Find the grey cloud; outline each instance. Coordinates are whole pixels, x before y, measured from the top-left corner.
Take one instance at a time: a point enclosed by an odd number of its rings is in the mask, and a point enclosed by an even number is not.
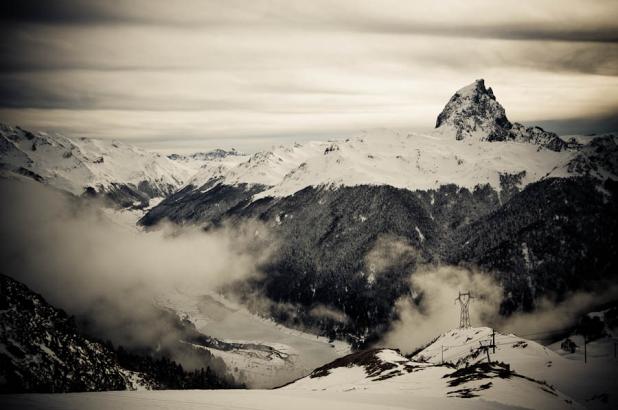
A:
[[[534,125],[541,126],[542,128],[551,130],[562,135],[575,134],[598,134],[614,132],[618,131],[618,103],[614,108],[613,113],[609,113],[598,117],[582,118],[549,119],[530,122],[526,122],[528,126]]]
[[[15,22],[22,23],[26,22],[56,24],[66,24],[77,23],[81,24],[103,22],[109,22],[118,20],[121,16],[114,5],[114,1],[103,2],[97,1],[82,1],[60,0],[43,1],[29,0],[10,0],[3,3],[0,7],[0,15],[3,21]]]
[[[472,326],[491,326],[503,333],[516,333],[522,335],[563,330],[577,323],[581,315],[615,299],[618,294],[618,286],[611,283],[596,283],[589,285],[597,291],[571,293],[560,300],[545,298],[536,300],[537,309],[531,313],[520,312],[508,317],[499,315],[499,307],[503,297],[503,289],[493,278],[490,273],[450,266],[433,266],[420,269],[410,276],[410,286],[415,298],[403,297],[396,302],[396,308],[399,318],[378,344],[385,346],[394,346],[407,353],[414,351],[440,332],[444,332],[457,326],[459,317],[457,307],[453,302],[459,291],[473,290],[475,298],[470,308]]]
[[[178,25],[197,24],[219,24],[223,17],[217,12],[228,10],[234,14],[230,7],[219,7],[216,1],[195,1],[173,4],[167,2],[152,0],[135,0],[131,1],[113,0],[52,0],[48,1],[26,0],[10,0],[3,3],[0,9],[0,21],[18,24],[67,25],[118,24]],[[213,13],[195,13],[196,8],[201,8],[207,10],[212,9]]]
[[[463,24],[427,24],[417,21],[403,22],[369,20],[362,22],[355,21],[343,23],[350,29],[363,32],[450,37],[465,37],[481,39],[492,39],[534,41],[592,42],[607,43],[618,43],[618,27],[587,27],[575,28],[565,25],[560,25],[541,27],[537,25],[509,24],[493,24],[485,25]],[[336,21],[332,26],[336,28]]]
[[[522,7],[520,2],[467,1],[417,2],[386,0],[384,4],[370,1],[182,1],[80,1],[36,2],[9,2],[13,10],[4,14],[0,47],[0,120],[38,129],[52,129],[85,136],[156,142],[223,138],[266,140],[299,135],[335,135],[385,126],[421,129],[429,124],[455,90],[477,78],[485,77],[515,121],[576,117],[589,118],[587,132],[594,131],[595,119],[615,113],[616,106],[611,97],[618,85],[618,60],[617,25],[610,17],[618,6],[612,1],[583,2],[579,0],[565,0],[565,4],[539,0],[531,7]]]
[[[17,181],[0,178],[0,242],[0,271],[22,282],[43,295],[51,303],[88,322],[95,334],[125,345],[172,347],[182,336],[180,329],[174,328],[154,306],[155,299],[174,289],[205,294],[260,275],[260,266],[267,261],[277,243],[260,223],[252,222],[244,226],[226,227],[205,232],[197,227],[171,227],[147,233],[118,223],[105,214],[99,204],[81,200],[29,180]],[[174,349],[174,359],[191,368],[191,360]]]
[[[3,20],[7,22],[61,25],[78,24],[142,24],[183,27],[216,26],[228,24],[241,24],[256,27],[287,28],[295,26],[304,30],[321,30],[354,31],[364,33],[382,33],[455,37],[487,38],[517,40],[536,40],[613,43],[618,42],[618,26],[614,24],[597,24],[568,10],[583,4],[565,4],[563,8],[537,3],[540,16],[545,12],[559,13],[559,17],[569,17],[553,21],[549,19],[538,20],[532,23],[508,22],[509,12],[518,11],[513,5],[505,4],[503,13],[497,13],[495,7],[490,8],[479,4],[472,5],[466,10],[453,10],[452,15],[462,14],[460,19],[440,21],[439,15],[429,19],[418,17],[417,12],[423,10],[422,2],[417,5],[404,3],[390,4],[395,11],[398,5],[401,10],[399,14],[380,13],[371,2],[342,2],[338,4],[318,1],[308,5],[301,5],[288,2],[265,1],[247,2],[229,1],[224,3],[213,1],[186,1],[172,4],[159,1],[108,1],[58,0],[46,2],[32,0],[6,1],[1,14]],[[494,18],[495,22],[478,22],[478,14],[481,10]],[[616,6],[609,2],[605,2],[607,9],[616,11]],[[329,13],[323,11],[329,5]]]

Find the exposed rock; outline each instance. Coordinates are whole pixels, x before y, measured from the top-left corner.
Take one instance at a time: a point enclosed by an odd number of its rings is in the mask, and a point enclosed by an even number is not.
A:
[[[32,292],[24,285],[4,275],[0,275],[0,392],[53,392],[123,390],[131,386],[126,373],[116,362],[114,353],[101,344],[88,340],[78,333],[72,318],[68,317],[64,312],[51,306],[39,295]]]
[[[436,124],[437,129],[449,129],[453,131],[457,140],[472,139],[483,141],[513,141],[530,143],[554,151],[560,151],[567,148],[568,144],[555,133],[546,131],[539,127],[526,127],[519,123],[512,123],[508,120],[504,108],[497,100],[491,88],[486,88],[482,78],[456,92],[439,115]]]

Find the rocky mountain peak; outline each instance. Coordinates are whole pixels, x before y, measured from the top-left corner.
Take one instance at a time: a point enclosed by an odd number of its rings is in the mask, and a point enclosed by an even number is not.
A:
[[[457,140],[472,138],[492,141],[506,139],[512,126],[506,116],[505,111],[501,104],[497,101],[492,89],[486,87],[483,79],[479,79],[473,83],[457,91],[451,98],[437,118],[436,128],[450,128],[454,130]]]
[[[541,148],[558,151],[568,148],[568,144],[556,134],[538,127],[527,127],[519,123],[511,123],[506,116],[505,109],[497,100],[491,88],[487,88],[483,79],[479,79],[457,91],[451,98],[437,118],[436,129],[454,133],[457,140],[471,139],[479,141],[514,141],[531,143],[537,145]]]

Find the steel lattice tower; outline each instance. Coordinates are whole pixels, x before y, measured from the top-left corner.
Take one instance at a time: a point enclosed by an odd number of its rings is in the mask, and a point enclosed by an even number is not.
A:
[[[455,299],[456,304],[458,302],[460,306],[460,323],[459,328],[467,328],[471,327],[470,320],[469,310],[469,306],[470,302],[473,297],[470,292],[461,292],[460,290],[458,298]]]

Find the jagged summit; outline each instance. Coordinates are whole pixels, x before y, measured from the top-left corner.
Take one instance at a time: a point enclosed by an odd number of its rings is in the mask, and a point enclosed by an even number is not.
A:
[[[451,98],[437,118],[436,128],[452,128],[458,141],[473,137],[483,140],[504,140],[513,126],[506,116],[505,111],[501,104],[497,101],[492,89],[486,87],[483,79],[479,79],[473,83],[457,91]]]
[[[543,148],[560,151],[568,146],[556,133],[546,131],[539,127],[526,127],[519,123],[511,123],[507,118],[504,107],[498,102],[491,87],[487,88],[483,79],[479,79],[471,84],[460,89],[454,94],[439,115],[436,122],[436,128],[445,133],[454,133],[457,140],[464,140],[471,139],[481,141],[513,141],[533,143]]]

